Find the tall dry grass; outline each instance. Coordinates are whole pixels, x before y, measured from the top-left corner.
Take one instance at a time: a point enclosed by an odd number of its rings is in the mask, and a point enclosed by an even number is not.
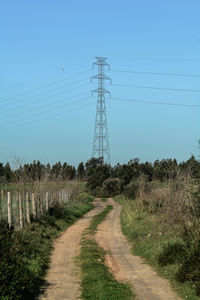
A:
[[[145,178],[141,178],[138,182],[138,189],[137,196],[135,201],[139,208],[151,214],[162,214],[164,219],[167,219],[171,223],[183,222],[186,225],[196,222],[198,211],[198,202],[195,194],[197,187],[192,183],[191,178],[189,174],[177,174],[176,178],[170,179],[163,183],[150,183],[146,182]]]

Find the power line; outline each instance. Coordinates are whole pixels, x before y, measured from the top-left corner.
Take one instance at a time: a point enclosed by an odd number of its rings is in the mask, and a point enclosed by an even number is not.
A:
[[[186,107],[196,108],[200,108],[200,105],[183,104],[175,103],[166,102],[154,101],[139,100],[135,99],[121,98],[116,97],[112,97],[111,100],[116,100],[124,102],[125,101],[129,102],[144,103],[148,104],[163,105],[171,106]]]
[[[195,58],[187,57],[183,58],[177,57],[172,58],[168,57],[163,57],[159,58],[157,57],[120,57],[113,57],[112,60],[124,61],[136,61],[140,60],[149,61],[158,61],[158,62],[162,61],[167,62],[171,61],[180,62],[184,61],[185,62],[192,62],[192,61],[196,62],[196,61],[200,62],[200,58]]]
[[[88,69],[87,71],[81,72],[77,74],[73,75],[63,79],[52,82],[42,86],[37,87],[36,89],[32,89],[32,90],[26,92],[19,95],[18,94],[18,98],[20,96],[25,96],[35,91],[37,91],[50,86],[54,85],[58,83],[63,82],[70,79],[75,77],[78,76],[79,76],[88,72],[90,71]],[[10,100],[14,99],[17,97],[13,96],[15,97],[11,97]],[[9,100],[10,99],[7,99],[5,100]]]
[[[124,84],[116,83],[112,83],[113,86],[129,87],[133,87],[143,89],[161,90],[173,91],[184,92],[200,92],[200,90],[198,89],[188,89],[176,88],[160,87],[150,86],[134,85]]]
[[[16,124],[16,122],[19,122],[28,120],[33,117],[41,115],[43,119],[44,117],[44,113],[47,113],[52,112],[52,108],[51,110],[47,109],[49,110],[42,111],[38,113],[33,114],[26,117],[14,120],[14,122],[12,122],[13,120],[12,121],[7,123],[8,124],[5,124],[5,128],[7,128],[7,126],[14,124]],[[60,106],[55,107],[53,111],[54,113],[56,109],[64,108],[77,103],[81,101],[83,101],[89,99],[89,97],[85,97],[87,98],[78,99],[77,101],[69,102],[71,103],[66,103]],[[1,127],[2,131],[4,128],[4,127]],[[91,102],[94,103],[94,102],[95,101]]]
[[[194,74],[178,73],[173,73],[159,72],[155,72],[139,71],[124,70],[116,69],[111,69],[110,71],[114,72],[125,73],[135,74],[148,75],[155,75],[164,76],[181,77],[190,77],[199,78],[200,76],[200,74]]]
[[[63,102],[67,100],[67,101],[78,97],[88,93],[90,92],[88,91],[81,93],[80,94],[69,97],[66,99],[67,98],[60,99],[58,103],[58,100],[54,101],[50,103],[48,103],[48,107],[49,106],[53,104],[54,105],[55,105],[57,106],[53,109],[58,109],[64,105],[59,106],[60,101],[61,102]],[[38,113],[37,114],[38,109],[46,108],[47,106],[46,104],[42,104],[44,105],[39,105],[41,106],[34,108],[36,109],[31,109],[31,114],[34,110],[35,111],[37,115]],[[66,103],[65,102],[64,107],[67,103],[67,105],[70,105],[80,101],[82,101],[82,99],[80,99],[72,102]],[[24,112],[20,112],[22,113],[15,114],[14,117],[24,115]],[[30,117],[31,116],[27,116],[27,117],[24,118],[26,119]],[[44,112],[39,112],[39,114],[42,113]],[[34,114],[35,115],[30,115],[32,116],[36,115]],[[22,118],[18,119],[21,120],[21,119]],[[86,99],[89,97],[85,98]]]
[[[75,67],[71,68],[63,66],[56,70],[56,71],[44,74],[34,79],[30,80],[31,79],[22,82],[16,83],[14,86],[1,89],[0,88],[0,92],[3,91],[10,90],[12,88],[19,87],[23,87],[33,83],[34,81],[34,83],[43,81],[43,80],[52,75],[57,74],[61,71],[62,73],[66,71],[71,73],[72,72],[79,70],[84,66],[85,66],[85,62],[84,64],[80,64]]]
[[[36,120],[29,120],[28,122],[22,123],[18,123],[19,126],[23,126],[28,124],[42,121],[51,117],[59,116],[60,115],[64,113],[65,113],[67,112],[62,110],[61,112],[54,114],[56,113],[49,115],[45,116],[45,117],[43,116],[42,120],[40,119],[41,120],[34,119]],[[84,108],[89,107],[91,105],[96,103],[96,101],[91,101],[93,102],[90,102],[84,105],[79,106],[75,108],[73,108],[69,110],[66,111],[68,112],[77,111]],[[7,130],[12,127],[7,127],[3,128],[0,128],[0,132],[3,131]]]
[[[17,101],[10,103],[7,104],[12,105],[11,109],[1,110],[1,112],[6,113],[13,110],[14,108],[14,110],[25,107],[24,106],[24,101],[28,101],[28,106],[29,105],[33,103],[35,104],[35,98],[38,97],[45,95],[47,96],[45,97],[43,97],[42,101],[43,100],[47,99],[52,98],[59,95],[58,93],[52,95],[51,92],[50,94],[48,93],[56,90],[59,90],[66,87],[66,85],[64,86],[55,88],[44,92],[37,95],[32,95],[27,98],[22,99],[22,101],[20,101],[19,105],[13,107],[13,103],[15,104],[16,102]],[[67,93],[75,89],[77,89],[85,86],[85,84],[81,84],[83,85],[79,85],[65,91]],[[81,82],[86,80],[89,78],[78,81]],[[29,101],[29,100],[33,98],[34,98],[34,100],[33,101]]]

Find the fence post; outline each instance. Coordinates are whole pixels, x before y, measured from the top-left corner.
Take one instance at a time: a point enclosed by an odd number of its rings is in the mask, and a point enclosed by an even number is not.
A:
[[[62,197],[61,190],[58,190],[58,196],[59,200],[58,198],[59,203],[62,203]]]
[[[43,192],[41,196],[41,193],[39,196],[39,200],[40,212],[42,216],[43,214]]]
[[[22,199],[20,191],[18,194],[19,206],[19,218],[20,228],[23,228],[23,219],[22,204]]]
[[[8,210],[8,222],[10,228],[12,225],[12,220],[11,205],[11,193],[9,192],[7,192],[7,196]]]
[[[28,224],[30,224],[30,211],[29,198],[29,194],[30,193],[26,192],[26,219]]]
[[[49,207],[49,201],[48,197],[49,195],[47,191],[45,194],[45,201],[46,207],[46,211],[48,211]]]
[[[64,201],[65,205],[67,201],[66,193],[66,190],[64,190]]]
[[[36,194],[32,193],[32,211],[33,217],[36,217],[36,206],[35,199],[35,195]]]

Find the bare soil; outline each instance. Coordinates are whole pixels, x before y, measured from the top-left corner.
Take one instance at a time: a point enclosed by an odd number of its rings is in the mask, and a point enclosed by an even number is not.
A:
[[[108,215],[105,221],[100,224],[96,235],[96,239],[99,245],[107,252],[106,259],[106,264],[117,280],[125,282],[129,282],[136,296],[136,300],[181,300],[173,291],[168,281],[158,276],[154,270],[149,265],[145,264],[141,258],[131,254],[131,246],[127,241],[121,231],[120,218],[121,206],[110,199],[106,203],[99,200],[94,201],[95,208],[70,227],[55,241],[50,264],[46,277],[47,284],[39,297],[39,300],[71,300],[80,299],[80,293],[79,276],[80,272],[73,258],[80,254],[80,241],[82,233],[89,225],[92,218],[99,213],[109,204],[113,205],[113,209]]]
[[[134,256],[131,253],[131,247],[124,236],[121,231],[120,218],[121,205],[117,204],[110,198],[107,204],[113,204],[113,209],[108,215],[105,221],[100,224],[96,236],[97,243],[107,252],[106,259],[106,264],[114,275],[117,280],[129,282],[134,291],[136,295],[136,300],[180,300],[181,298],[177,296],[171,287],[168,281],[158,276],[156,272],[148,265],[144,263],[140,257]]]
[[[78,256],[80,252],[80,239],[83,232],[89,225],[92,218],[103,210],[107,204],[97,200],[93,203],[95,204],[95,208],[91,211],[85,215],[78,221],[64,232],[61,235],[54,243],[54,249],[51,256],[51,262],[45,279],[47,283],[45,288],[41,291],[41,295],[39,297],[40,300],[71,300],[80,299],[80,293],[79,276],[80,272],[74,260],[74,257]]]

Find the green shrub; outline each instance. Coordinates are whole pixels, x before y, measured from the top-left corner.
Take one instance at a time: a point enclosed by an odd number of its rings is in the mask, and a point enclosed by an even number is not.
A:
[[[35,241],[34,235],[26,235],[26,239],[23,239],[24,232],[15,232],[11,231],[5,223],[1,222],[0,227],[0,291],[0,299],[22,299],[28,289],[32,293],[35,285],[38,280],[34,275],[29,268],[29,265],[25,261],[27,256],[32,255],[34,250],[38,252],[39,249],[33,249],[32,246]]]
[[[50,254],[52,249],[52,241],[61,231],[65,229],[73,222],[93,207],[92,203],[74,203],[76,204],[71,204],[66,207],[56,204],[50,208],[49,213],[39,218],[35,218],[32,224],[26,227],[22,230],[18,231],[14,231],[9,228],[8,224],[2,221],[0,223],[0,300],[8,300],[35,299],[40,287],[44,282],[43,277],[48,266]]]
[[[49,212],[48,210],[49,215],[54,217],[58,219],[59,219],[63,218],[64,214],[62,208],[63,207],[60,203],[56,202],[53,206],[49,207]]]
[[[148,182],[145,176],[142,176],[135,180],[130,182],[124,189],[123,194],[127,197],[131,199],[135,199],[138,195],[139,197],[139,193],[147,194],[151,192],[152,186],[150,182]]]
[[[176,279],[181,282],[187,282],[185,281],[191,282],[194,284],[196,292],[199,297],[200,293],[200,247],[200,240],[199,240],[195,248],[196,249],[190,249],[190,251],[186,257],[185,258],[176,275]]]
[[[165,266],[169,264],[173,264],[177,262],[181,263],[185,257],[187,253],[186,245],[181,241],[171,241],[173,242],[169,242],[166,246],[165,245],[161,253],[158,255],[157,260],[159,265],[161,266]]]
[[[85,192],[84,193],[80,193],[77,197],[77,200],[81,202],[93,202],[94,198],[94,197]]]
[[[102,186],[103,193],[105,197],[112,197],[119,194],[121,189],[121,187],[119,179],[115,178],[110,178],[106,179],[103,183],[103,188]]]
[[[137,181],[133,181],[131,182],[125,187],[124,192],[123,192],[125,196],[131,199],[135,199],[137,197],[139,190],[139,182]]]
[[[123,204],[126,200],[127,202],[127,198],[123,195],[120,194],[120,195],[115,196],[114,200],[118,203]]]

